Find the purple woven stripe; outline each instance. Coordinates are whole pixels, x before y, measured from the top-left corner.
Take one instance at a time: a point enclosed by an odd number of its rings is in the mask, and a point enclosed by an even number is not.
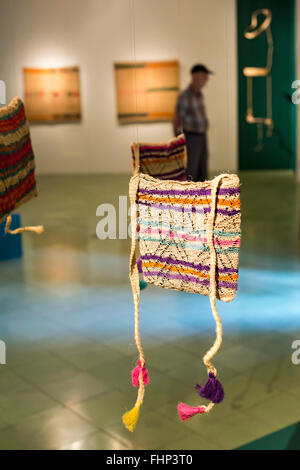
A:
[[[226,288],[235,289],[236,291],[237,287],[237,282],[218,281],[218,287],[222,287]]]
[[[210,285],[210,281],[211,280],[207,279],[202,280],[196,277],[191,276],[187,275],[177,274],[172,274],[168,272],[154,271],[144,271],[143,274],[145,277],[150,276],[162,277],[166,279],[172,279],[181,280],[185,282],[191,282],[205,286],[209,286]],[[233,289],[237,290],[237,283],[233,283],[222,281],[218,283],[218,287],[221,287]]]
[[[157,255],[147,254],[149,255],[143,255],[138,259],[145,260],[155,260],[164,263],[175,265],[181,265],[197,269],[199,270],[210,271],[210,266],[201,264],[197,264],[190,262],[189,262],[182,260],[176,260],[169,257],[161,257]],[[238,273],[238,270],[233,268],[225,267],[223,268],[218,268],[217,271],[219,273]]]
[[[143,194],[149,194],[174,196],[175,195],[183,195],[181,196],[193,195],[206,196],[211,194],[211,190],[205,188],[197,190],[182,190],[184,191],[178,190],[162,190],[139,188],[139,192]]]
[[[192,282],[206,286],[209,286],[210,282],[208,279],[202,280],[199,279],[195,277],[186,275],[178,274],[172,274],[168,272],[154,271],[144,271],[143,274],[145,276],[156,276],[163,277],[167,279],[178,279],[187,282]]]
[[[176,195],[189,196],[187,195],[207,196],[211,195],[211,189],[209,188],[204,188],[196,190],[161,190],[140,188],[139,191],[140,193],[145,194],[167,195],[170,196]],[[220,188],[218,192],[219,195],[232,195],[239,194],[240,192],[240,188]]]
[[[156,151],[161,150],[159,151],[164,151],[178,147],[186,144],[186,140],[185,139],[181,139],[177,141],[167,145],[158,146],[156,145],[152,145],[140,146],[140,151],[147,151],[152,150]]]
[[[233,195],[240,194],[240,189],[239,187],[237,188],[219,188],[218,193],[218,195]]]
[[[172,205],[158,204],[150,203],[138,200],[135,202],[140,205],[145,205],[145,206],[157,208],[163,210],[165,209],[170,210],[168,209],[174,210],[180,212],[189,212],[205,214],[210,212],[210,207],[204,207],[200,209],[199,209],[194,206],[190,207],[186,206],[179,206]],[[234,216],[240,213],[240,211],[238,210],[231,210],[231,211],[224,209],[217,209],[217,214],[220,214],[228,216]]]
[[[183,147],[179,148],[176,148],[171,151],[167,151],[164,153],[160,152],[162,151],[157,152],[151,151],[144,152],[140,154],[140,160],[152,158],[160,158],[167,159],[170,157],[178,155],[183,155]]]
[[[140,205],[144,205],[150,207],[152,207],[164,210],[165,209],[169,209],[174,210],[180,212],[190,212],[201,213],[201,214],[210,212],[210,207],[198,209],[197,208],[193,206],[192,208],[188,207],[178,206],[173,205],[157,204],[150,203],[138,200],[135,202]]]
[[[234,216],[240,213],[240,210],[234,210],[222,209],[218,209],[218,207],[216,211],[218,215],[219,214],[220,214],[228,216]]]
[[[154,177],[160,177],[158,178],[164,177],[168,177],[166,178],[172,179],[171,176],[174,175],[178,176],[181,175],[185,175],[185,171],[183,167],[179,167],[181,168],[174,169],[172,172],[166,173],[153,174]]]

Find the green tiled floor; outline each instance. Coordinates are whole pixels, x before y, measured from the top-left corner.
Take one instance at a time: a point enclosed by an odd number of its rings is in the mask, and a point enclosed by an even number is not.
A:
[[[300,424],[298,423],[287,427],[281,430],[249,443],[241,447],[237,450],[300,450]]]
[[[7,343],[7,364],[0,366],[0,449],[232,449],[244,446],[299,421],[300,367],[291,363],[291,343],[300,337],[300,272],[298,224],[299,196],[294,176],[287,172],[241,173],[243,222],[239,291],[235,300],[228,304],[218,302],[219,312],[223,321],[224,341],[215,361],[226,395],[225,400],[207,416],[197,416],[184,423],[179,421],[176,408],[178,401],[199,404],[193,385],[206,379],[206,373],[201,358],[213,341],[215,328],[207,297],[149,287],[142,292],[141,311],[141,334],[151,381],[146,390],[145,400],[136,432],[130,434],[123,426],[120,416],[134,404],[137,391],[130,385],[130,373],[135,364],[137,355],[133,337],[133,305],[128,276],[129,240],[98,240],[95,234],[97,206],[102,203],[118,203],[118,196],[127,194],[128,176],[69,176],[38,177],[39,197],[20,209],[23,224],[44,224],[46,231],[42,236],[23,234],[24,259],[1,263],[0,280],[0,338]]]

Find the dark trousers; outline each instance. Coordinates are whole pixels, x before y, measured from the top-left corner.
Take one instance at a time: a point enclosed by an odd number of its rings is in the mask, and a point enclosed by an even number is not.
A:
[[[188,132],[184,132],[186,138],[187,148],[187,170],[186,172],[188,180],[197,181],[205,181],[207,178],[208,154],[207,143],[207,139],[206,134],[199,134]]]

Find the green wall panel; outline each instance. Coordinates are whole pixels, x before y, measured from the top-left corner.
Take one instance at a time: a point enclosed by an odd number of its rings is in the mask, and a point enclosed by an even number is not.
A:
[[[239,103],[239,166],[240,170],[255,169],[295,169],[296,127],[296,106],[291,101],[291,96],[294,91],[290,86],[295,79],[295,49],[294,26],[294,0],[238,0],[238,63]],[[246,123],[247,95],[246,78],[242,73],[243,68],[247,66],[265,67],[267,59],[267,42],[265,33],[252,40],[246,39],[243,34],[246,27],[250,24],[252,12],[260,8],[269,8],[272,12],[272,19],[271,28],[274,47],[272,73],[272,98],[274,129],[272,137],[266,137],[266,129],[264,125],[264,147],[259,153],[254,150],[257,143],[257,125]],[[253,78],[253,101],[254,115],[265,116],[266,112],[266,78]],[[264,17],[259,17],[259,23]]]

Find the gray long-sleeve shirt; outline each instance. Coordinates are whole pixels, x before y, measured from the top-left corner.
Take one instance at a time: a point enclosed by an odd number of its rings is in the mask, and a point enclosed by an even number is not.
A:
[[[206,115],[206,111],[204,101],[204,97],[202,92],[196,93],[191,85],[179,94],[176,105],[176,113],[179,119],[180,123],[180,132],[186,131],[187,132],[192,132],[201,134],[206,132],[208,127],[208,120]]]

